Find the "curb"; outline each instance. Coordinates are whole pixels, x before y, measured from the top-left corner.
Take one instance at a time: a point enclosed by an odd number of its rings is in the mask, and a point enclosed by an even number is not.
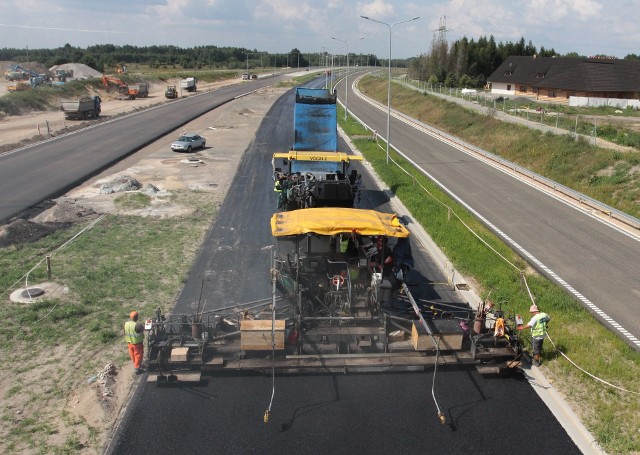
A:
[[[553,414],[582,453],[586,455],[602,455],[606,454],[567,403],[537,367],[532,367],[528,369],[521,369],[525,377],[539,397]],[[453,285],[466,282],[463,275],[457,273],[446,256],[419,224],[413,223],[410,230],[412,234],[436,261],[444,273],[448,275],[447,264],[451,267]],[[394,211],[399,215],[410,215],[409,211],[399,199],[386,187],[373,168],[367,161],[363,160],[362,163],[367,169],[378,186],[389,195],[390,203]],[[458,290],[467,300],[473,310],[477,309],[482,300],[473,289],[466,291]],[[357,155],[362,156],[350,139],[342,129],[338,127],[339,134],[345,141],[352,152]]]

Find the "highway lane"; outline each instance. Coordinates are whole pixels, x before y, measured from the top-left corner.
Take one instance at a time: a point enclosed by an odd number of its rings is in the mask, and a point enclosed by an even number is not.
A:
[[[121,426],[122,430],[107,453],[114,454],[152,453],[157,454],[189,453],[278,454],[292,450],[304,454],[352,454],[477,453],[484,454],[517,450],[519,454],[550,453],[576,454],[580,453],[556,419],[540,400],[531,386],[519,375],[509,378],[483,378],[472,369],[443,367],[437,377],[436,394],[448,423],[441,426],[431,395],[432,371],[405,373],[277,376],[275,383],[275,399],[269,424],[262,422],[271,395],[272,385],[270,376],[218,374],[197,385],[164,386],[153,383],[142,384]],[[277,101],[264,119],[253,143],[245,153],[230,189],[179,298],[174,313],[190,312],[192,303],[198,300],[201,288],[209,309],[269,298],[271,286],[268,276],[271,238],[269,221],[277,205],[271,177],[271,153],[289,149],[292,142],[293,93],[289,92]],[[366,175],[362,206],[385,210],[388,199]],[[419,271],[435,281],[444,281],[420,250],[414,249]],[[456,296],[431,287],[429,297],[450,301]],[[545,434],[534,444],[528,444],[534,434]]]
[[[539,400],[526,380],[483,379],[473,371],[442,371],[438,377],[438,396],[448,424],[440,425],[431,396],[432,372],[297,376],[276,377],[275,399],[269,423],[262,421],[272,392],[271,378],[267,376],[216,376],[200,386],[158,386],[148,382],[135,401],[135,408],[124,423],[121,438],[108,455],[236,454],[241,455],[257,454],[352,455],[476,454],[481,455],[512,453],[523,455],[555,454],[572,455],[581,453],[567,437],[561,426]]]
[[[286,75],[277,75],[194,95],[164,105],[103,123],[41,143],[19,149],[0,155],[0,224],[24,210],[44,200],[59,194],[99,171],[193,119],[249,91],[275,83],[283,79]]]
[[[540,271],[561,284],[588,308],[589,301],[605,313],[592,312],[607,326],[635,349],[640,348],[640,242],[496,169],[451,146],[431,137],[392,117],[391,124],[391,144],[402,152],[476,212],[488,225]],[[386,133],[386,111],[381,111],[364,102],[351,91],[349,98],[349,109],[384,137]],[[337,90],[339,98],[344,92],[343,81]],[[621,325],[622,329],[614,325],[610,319]]]

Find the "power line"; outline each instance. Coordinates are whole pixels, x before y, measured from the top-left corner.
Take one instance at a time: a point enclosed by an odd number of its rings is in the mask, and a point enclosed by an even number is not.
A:
[[[446,32],[449,31],[453,31],[453,29],[447,29],[446,24],[446,16],[445,16],[441,18],[440,17],[439,26],[437,29],[433,30],[434,32],[438,32],[438,42],[442,43],[446,43],[447,41],[446,36]]]

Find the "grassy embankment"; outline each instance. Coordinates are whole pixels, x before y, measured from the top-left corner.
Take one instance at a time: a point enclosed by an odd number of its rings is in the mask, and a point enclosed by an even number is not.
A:
[[[95,453],[100,453],[100,441],[110,427],[96,427],[64,410],[65,405],[75,392],[84,390],[87,378],[97,373],[108,363],[113,363],[119,368],[129,360],[121,339],[122,325],[133,307],[149,317],[157,306],[169,311],[187,275],[200,244],[217,210],[217,203],[209,194],[184,191],[170,197],[173,201],[195,208],[194,215],[182,218],[162,219],[109,215],[66,247],[55,253],[52,260],[52,281],[69,287],[69,293],[63,297],[30,304],[4,303],[0,309],[0,317],[3,321],[4,335],[0,341],[0,354],[3,360],[0,385],[13,384],[4,392],[0,414],[3,425],[0,431],[2,453],[39,453],[76,454],[82,443]],[[0,285],[5,300],[16,282],[24,285],[24,274],[48,254],[53,252],[83,227],[75,226],[70,230],[62,229],[34,243],[0,249]],[[134,194],[120,197],[117,203],[126,208],[138,208],[148,202]],[[41,263],[29,276],[29,284],[47,281],[46,267]],[[71,435],[61,441],[58,433]]]
[[[414,91],[395,85],[392,91],[394,97],[393,106],[411,116],[445,131],[490,152],[509,160],[564,185],[636,217],[640,217],[640,151],[622,152],[596,147],[583,140],[576,141],[568,135],[545,133],[498,120],[489,115],[483,115],[432,96],[419,95]],[[371,78],[361,84],[361,90],[386,105],[386,87],[384,80]]]
[[[461,89],[452,89],[439,87],[413,81],[406,82],[422,91],[427,91],[475,102],[484,107],[491,108],[522,118],[549,126],[588,136],[596,134],[598,139],[603,139],[624,146],[640,149],[640,131],[628,127],[629,121],[637,124],[640,113],[638,109],[603,106],[595,107],[575,107],[564,104],[542,103],[523,97],[508,98],[498,97],[495,103],[491,98],[478,93],[462,94]]]
[[[512,251],[470,214],[452,200],[402,158],[393,153],[392,157],[410,176],[393,166],[386,165],[384,149],[368,139],[361,139],[369,133],[351,119],[346,125],[339,114],[340,123],[382,179],[410,210],[413,218],[422,225],[460,271],[473,278],[480,286],[479,293],[485,297],[491,290],[491,299],[500,303],[509,314],[527,314],[530,302],[520,276],[522,271],[539,305],[552,316],[549,332],[557,346],[578,364],[593,374],[626,389],[640,392],[640,354],[634,351],[597,321],[562,289],[533,271]],[[638,160],[638,156],[618,155],[610,151],[596,149],[582,142],[540,133],[521,127],[502,123],[492,117],[474,114],[454,104],[393,86],[393,107],[486,149],[581,191],[592,188],[591,195],[637,214],[638,210],[628,192],[633,192],[628,183],[612,182],[588,186],[589,175],[622,160]],[[637,395],[621,392],[601,384],[582,373],[554,351],[548,340],[545,345],[543,369],[573,406],[599,443],[610,453],[631,453],[640,451],[640,429],[638,423],[640,400]],[[386,80],[369,78],[360,84],[360,90],[386,104]],[[454,216],[449,219],[447,206],[487,242],[518,267],[513,268],[482,244]]]

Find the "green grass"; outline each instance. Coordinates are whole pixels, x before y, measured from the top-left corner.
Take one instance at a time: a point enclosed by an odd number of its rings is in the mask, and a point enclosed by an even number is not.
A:
[[[621,109],[614,107],[573,107],[561,104],[541,103],[532,100],[524,102],[513,99],[506,99],[495,103],[489,98],[480,95],[462,96],[459,91],[440,90],[436,89],[435,92],[467,100],[477,101],[479,105],[507,113],[511,115],[565,130],[569,133],[576,133],[591,136],[597,133],[597,138],[625,146],[640,149],[640,132],[626,127],[624,122],[620,122],[616,117],[640,117],[640,110],[631,108]],[[431,88],[410,80],[409,84],[422,90]],[[545,112],[539,112],[535,110],[542,107]],[[596,120],[596,116],[609,118],[600,118]]]
[[[12,386],[3,398],[22,403],[24,419],[14,419],[15,409],[8,409],[5,402],[0,408],[4,423],[0,431],[0,451],[7,453],[20,452],[28,448],[38,453],[75,453],[80,440],[72,437],[59,446],[48,442],[48,437],[61,426],[83,427],[82,432],[97,445],[96,430],[85,423],[63,418],[64,403],[69,394],[109,362],[121,365],[127,361],[126,349],[122,347],[122,326],[132,308],[150,316],[157,307],[169,310],[183,285],[202,240],[218,207],[209,193],[176,193],[172,201],[195,208],[194,215],[178,218],[162,219],[109,215],[64,248],[52,255],[52,281],[69,287],[69,293],[61,297],[30,304],[7,304],[0,307],[0,317],[3,321],[4,333],[0,340],[0,353],[5,371],[10,371],[25,387]],[[55,251],[85,226],[76,225],[69,229],[61,229],[36,242],[0,249],[0,290],[11,290],[16,280],[24,285],[24,273],[36,266],[29,276],[29,283],[48,281],[44,261],[37,266],[44,256]],[[47,353],[62,349],[76,349],[71,364],[60,364],[48,358]],[[44,366],[56,372],[37,381],[38,388],[27,387]],[[39,414],[46,413],[39,419],[29,418],[37,409]],[[132,194],[123,198],[129,202],[139,199]],[[116,362],[113,353],[121,353]],[[101,448],[94,445],[96,453]]]
[[[455,268],[479,284],[478,292],[485,298],[491,291],[491,299],[500,304],[507,314],[526,314],[531,303],[523,285],[524,276],[537,302],[552,318],[549,328],[550,335],[559,348],[583,368],[595,375],[629,390],[640,392],[640,355],[594,319],[575,299],[558,286],[528,268],[522,259],[506,246],[477,220],[407,162],[392,151],[390,156],[399,166],[387,165],[384,145],[363,138],[371,134],[351,119],[345,124],[343,114],[338,114],[340,124],[388,187],[399,197],[410,212],[413,219],[425,229],[453,263]],[[581,419],[608,453],[630,453],[640,451],[640,433],[637,426],[640,404],[637,395],[627,394],[605,386],[580,372],[558,354],[547,339],[544,346],[545,373],[554,380],[557,387],[579,410]],[[474,131],[479,137],[481,129],[474,124],[474,119],[484,123],[482,116],[476,117],[457,110],[452,114],[447,109],[457,107],[450,104],[436,103],[435,107],[422,108],[416,100],[409,110],[424,109],[437,109],[455,131]],[[469,225],[473,231],[515,266],[511,266],[483,244],[460,222]],[[386,87],[378,87],[374,97],[386,99]],[[404,104],[394,96],[393,109],[404,110]],[[522,138],[510,139],[516,142],[531,138],[526,131],[522,131]],[[368,94],[372,95],[372,84],[368,82]],[[459,217],[449,216],[449,209]]]
[[[122,208],[131,209],[140,209],[148,207],[151,205],[151,197],[143,193],[137,192],[132,193],[127,193],[117,196],[114,200],[115,205]]]

